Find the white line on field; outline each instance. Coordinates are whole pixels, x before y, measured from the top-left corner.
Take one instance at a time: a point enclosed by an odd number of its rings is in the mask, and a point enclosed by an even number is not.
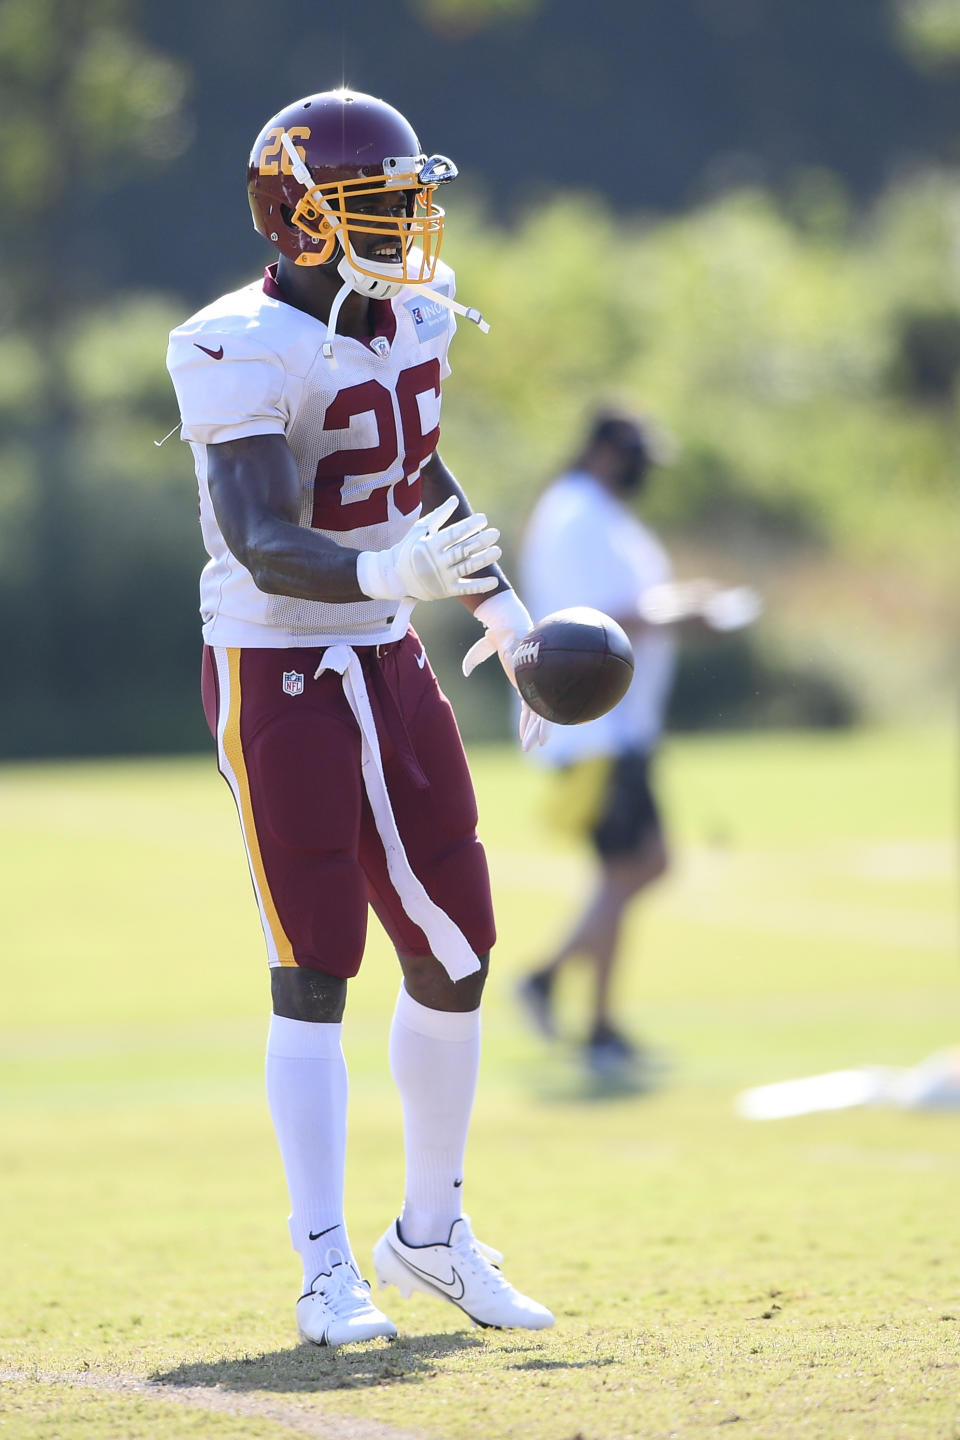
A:
[[[151,1383],[131,1375],[108,1375],[92,1371],[59,1373],[26,1371],[0,1371],[0,1382],[30,1387],[69,1387],[113,1394],[147,1397],[232,1416],[248,1416],[272,1422],[304,1440],[426,1440],[424,1434],[357,1417],[333,1417],[325,1413],[313,1413],[297,1405],[273,1400],[261,1394],[243,1394],[217,1387],[176,1385]]]

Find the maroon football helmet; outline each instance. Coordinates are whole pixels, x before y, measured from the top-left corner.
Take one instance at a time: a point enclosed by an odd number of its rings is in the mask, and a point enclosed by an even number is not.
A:
[[[311,95],[285,108],[267,122],[253,145],[248,168],[248,193],[255,229],[298,265],[322,265],[340,256],[339,268],[344,280],[371,295],[395,293],[402,285],[429,285],[434,277],[443,231],[444,211],[432,202],[436,186],[457,176],[455,164],[441,155],[427,158],[412,127],[398,111],[375,97],[343,89]],[[403,214],[380,214],[369,200],[385,190],[408,192]],[[378,246],[368,236],[383,241]]]

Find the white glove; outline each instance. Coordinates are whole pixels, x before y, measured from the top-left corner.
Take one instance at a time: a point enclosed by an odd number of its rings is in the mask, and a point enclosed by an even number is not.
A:
[[[513,656],[518,644],[533,627],[531,616],[513,589],[502,591],[486,600],[473,613],[485,627],[485,634],[469,649],[462,662],[462,673],[468,677],[478,665],[494,654],[498,654],[503,668],[511,684],[516,689]],[[537,714],[521,699],[519,734],[522,751],[527,752],[546,743],[551,727],[551,723]]]
[[[370,598],[399,600],[407,596],[420,601],[483,593],[495,588],[498,582],[494,576],[467,578],[500,559],[499,530],[488,527],[485,514],[473,514],[447,527],[442,528],[459,503],[457,496],[451,496],[438,507],[417,520],[402,540],[385,551],[361,551],[357,561],[357,578],[361,591]]]

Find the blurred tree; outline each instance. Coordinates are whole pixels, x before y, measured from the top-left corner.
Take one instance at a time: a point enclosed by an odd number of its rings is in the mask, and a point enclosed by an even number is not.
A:
[[[894,11],[900,36],[905,48],[921,66],[934,70],[957,65],[960,61],[960,0],[894,0]]]
[[[901,317],[898,350],[892,366],[892,379],[895,389],[917,401],[954,407],[960,389],[960,311],[943,309],[912,310]]]
[[[380,62],[418,121],[425,105],[439,140],[447,120],[524,195],[523,211],[452,186],[446,254],[457,269],[460,296],[480,305],[494,326],[489,341],[471,329],[457,341],[444,413],[444,453],[505,530],[507,544],[516,536],[535,491],[574,446],[585,414],[600,399],[649,408],[678,437],[679,455],[651,496],[650,516],[696,562],[733,579],[751,576],[769,589],[763,654],[729,652],[725,715],[789,716],[794,723],[850,713],[822,690],[834,671],[858,681],[867,671],[884,705],[929,693],[930,676],[942,664],[945,597],[953,591],[953,530],[945,515],[960,439],[956,176],[934,167],[904,175],[869,206],[824,163],[789,169],[778,193],[756,184],[716,189],[684,213],[656,219],[637,210],[647,159],[661,161],[679,185],[679,155],[708,112],[728,122],[732,93],[747,72],[756,86],[745,92],[755,128],[774,95],[792,36],[812,55],[819,22],[807,4],[764,7],[760,0],[652,0],[598,11],[588,37],[572,0],[468,6],[484,21],[465,43],[411,25],[411,6],[391,7],[381,24],[413,50],[382,40],[349,78],[379,88],[367,77]],[[0,691],[0,754],[167,749],[203,742],[192,660],[199,646],[195,578],[201,563],[192,468],[184,446],[151,444],[177,420],[162,360],[166,329],[226,285],[253,276],[267,255],[249,230],[242,176],[247,141],[271,105],[338,75],[315,67],[328,11],[276,6],[279,19],[262,34],[254,0],[210,0],[202,6],[171,0],[140,12],[133,0],[0,0],[0,609],[6,674]],[[833,13],[831,64],[861,58],[848,103],[870,86],[879,106],[914,94],[876,79],[892,72],[889,50],[861,43],[892,11],[874,0],[845,0]],[[453,664],[444,676],[470,737],[492,733],[507,695],[493,671],[461,688]],[[164,53],[164,35],[174,48],[216,64],[205,77],[203,143],[190,150],[186,65]],[[510,59],[506,102],[532,118],[520,140],[516,126],[459,62]],[[457,607],[423,607],[421,623],[443,661],[442,646],[463,653],[472,623]],[[684,721],[715,721],[693,664]],[[798,81],[783,114],[801,134],[808,104],[819,104]],[[903,654],[894,666],[880,626],[901,626]],[[614,170],[616,203],[599,192],[601,158]],[[615,131],[596,125],[599,105],[620,105]],[[513,142],[498,148],[492,121],[513,124]],[[682,135],[673,134],[668,101],[684,110]],[[628,149],[600,155],[598,133]],[[643,106],[665,107],[648,134]],[[695,85],[698,65],[724,93]],[[163,164],[182,155],[177,173],[160,183]],[[555,185],[537,193],[537,182],[555,165]],[[609,74],[590,69],[605,44]],[[251,35],[263,42],[250,80]],[[553,126],[548,147],[533,124]],[[598,162],[584,168],[574,142]]]
[[[191,138],[183,107],[187,88],[187,67],[147,45],[135,32],[136,0],[5,0],[0,10],[0,177],[6,201],[0,213],[0,231],[7,265],[15,268],[16,286],[7,281],[6,324],[28,322],[34,334],[57,327],[79,303],[110,290],[110,281],[84,246],[84,233],[110,210],[124,181],[178,157]]]
[[[508,552],[537,488],[574,452],[586,414],[609,399],[649,411],[677,437],[680,453],[645,501],[645,514],[667,535],[687,574],[703,570],[760,584],[769,600],[754,671],[741,666],[736,683],[766,677],[725,714],[819,722],[851,713],[850,694],[859,692],[867,712],[923,708],[949,692],[948,648],[957,562],[953,500],[960,448],[960,360],[957,349],[956,217],[960,210],[958,178],[934,173],[902,181],[865,215],[856,216],[835,182],[819,174],[804,178],[783,204],[759,188],[725,195],[680,218],[623,225],[598,198],[576,192],[530,213],[516,230],[501,230],[452,201],[449,252],[457,267],[459,292],[481,307],[493,327],[488,341],[458,337],[445,405],[444,454],[504,531]],[[707,684],[684,689],[683,722],[707,699]],[[726,648],[713,668],[743,657]],[[832,700],[823,688],[832,673],[837,683]]]
[[[110,238],[112,264],[134,284],[147,269],[155,282],[184,289],[195,302],[232,284],[256,255],[239,178],[249,145],[266,117],[294,97],[343,83],[386,97],[409,117],[427,147],[453,156],[466,182],[483,186],[498,217],[513,219],[535,203],[577,187],[599,194],[624,218],[640,208],[676,214],[720,192],[757,183],[785,194],[799,169],[836,173],[855,207],[871,202],[904,167],[957,160],[957,79],[950,67],[921,65],[899,22],[901,0],[775,0],[607,0],[586,10],[581,0],[411,0],[377,7],[304,5],[298,0],[273,0],[267,24],[258,0],[168,0],[144,8],[144,23],[157,44],[195,65],[202,78],[195,100],[199,136],[180,171],[136,188],[135,205]],[[155,230],[145,244],[133,225],[143,206],[155,210]],[[958,0],[923,0],[945,8]]]
[[[89,402],[82,335],[107,299],[116,305],[112,279],[89,249],[90,236],[122,208],[122,183],[177,157],[190,137],[184,110],[187,82],[186,67],[145,43],[137,34],[134,0],[5,0],[0,10],[0,182],[5,198],[0,217],[4,381],[0,385],[11,483],[3,485],[2,501],[8,550],[18,552],[2,581],[6,657],[46,728],[69,744],[71,721],[61,722],[65,703],[88,701],[105,665],[120,666],[119,653],[106,654],[105,636],[91,633],[99,612],[91,597],[106,575],[118,579],[117,546],[135,539],[118,535],[116,510],[89,503],[114,472],[132,493],[137,469],[124,471],[123,430],[103,425],[103,407]],[[127,427],[144,407],[130,380],[144,367],[130,364],[130,327],[122,313],[116,313],[108,392],[125,398]],[[6,691],[3,721],[8,733],[22,727],[11,715],[17,692]]]
[[[959,430],[956,403],[920,408],[894,377],[904,344],[904,317],[915,313],[953,315],[957,305],[956,220],[960,189],[955,179],[935,175],[902,183],[860,219],[818,180],[798,186],[785,205],[758,188],[719,197],[683,218],[623,225],[598,198],[574,194],[530,213],[516,230],[498,230],[452,200],[449,252],[457,267],[459,291],[481,307],[494,327],[488,342],[458,338],[445,421],[445,446],[466,474],[488,453],[499,461],[482,475],[484,502],[509,528],[519,522],[534,490],[575,445],[585,411],[616,392],[659,417],[681,442],[677,464],[655,496],[656,520],[707,540],[723,534],[727,543],[836,550],[872,562],[916,565],[945,581],[955,564],[940,521],[951,487]],[[945,401],[956,373],[945,347],[954,333],[945,321],[938,328],[937,395]]]
[[[491,25],[528,16],[541,7],[545,0],[412,0],[412,8],[426,26],[452,38],[463,39]]]

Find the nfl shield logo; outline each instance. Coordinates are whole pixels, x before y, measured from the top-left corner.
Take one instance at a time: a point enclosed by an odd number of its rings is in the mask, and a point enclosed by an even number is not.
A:
[[[283,692],[292,696],[298,696],[303,693],[304,685],[304,674],[297,672],[283,672]]]

